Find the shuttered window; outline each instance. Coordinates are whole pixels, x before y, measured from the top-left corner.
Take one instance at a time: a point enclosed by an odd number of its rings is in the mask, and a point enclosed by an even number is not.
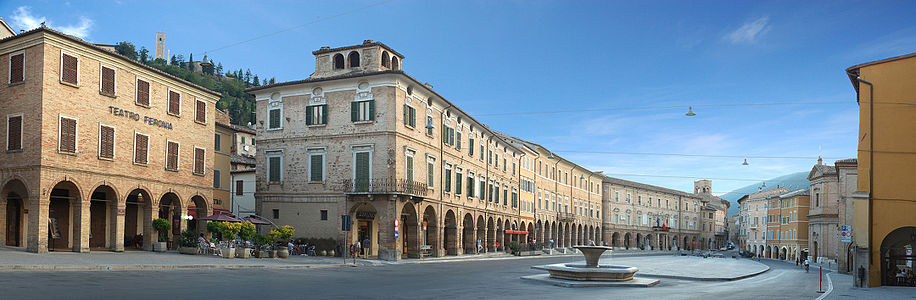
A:
[[[310,181],[315,182],[320,182],[324,180],[323,175],[323,165],[324,155],[320,154],[311,154],[310,157]]]
[[[9,82],[10,84],[22,82],[24,81],[24,53],[20,53],[18,54],[10,56],[10,70]]]
[[[213,180],[214,180],[213,184],[214,188],[221,188],[221,174],[220,170],[216,169],[215,169],[213,173]]]
[[[21,115],[17,116],[12,116],[8,117],[7,144],[7,150],[22,150],[22,121],[23,119]]]
[[[327,118],[328,120],[327,111],[327,105],[315,105],[311,106],[308,106],[306,110],[306,125],[318,125],[327,124]]]
[[[61,117],[60,122],[59,151],[67,153],[76,153],[76,131],[77,121],[73,119]]]
[[[167,151],[166,164],[165,169],[172,171],[178,171],[178,163],[179,155],[178,157],[179,149],[179,144],[174,142],[169,141],[167,144]]]
[[[366,121],[370,121],[375,120],[375,100],[369,100],[367,101],[351,102],[351,122]]]
[[[443,187],[445,192],[451,192],[451,169],[445,169],[444,176],[444,182]]]
[[[203,175],[205,172],[205,150],[201,148],[194,148],[194,165],[193,172],[194,174]]]
[[[196,100],[196,116],[195,121],[202,123],[206,123],[206,104],[205,102],[200,100]]]
[[[434,185],[434,162],[432,161],[428,161],[427,164],[427,186],[429,187],[433,187]]]
[[[282,157],[280,156],[272,156],[268,158],[268,182],[280,182],[282,179],[281,175],[281,171]]]
[[[136,104],[145,106],[149,106],[150,88],[149,82],[137,78]]]
[[[271,129],[276,129],[281,128],[281,109],[277,108],[278,109],[271,109],[269,112],[269,121],[268,128]]]
[[[78,61],[77,57],[65,54],[61,54],[61,81],[75,85],[78,84]]]
[[[405,176],[408,183],[412,183],[414,180],[414,176],[413,167],[414,157],[409,155],[408,155],[405,160]]]
[[[112,159],[114,158],[114,138],[115,130],[113,127],[105,126],[100,126],[100,130],[99,153],[99,158]]]
[[[134,162],[138,164],[147,164],[148,160],[148,136],[141,134],[135,134],[134,157]]]
[[[462,175],[461,170],[457,170],[455,176],[455,194],[458,195],[462,194],[462,189],[463,187],[462,182],[463,178]]]
[[[236,195],[243,195],[244,193],[244,188],[243,190],[244,184],[245,183],[241,180],[237,180],[236,183]]]
[[[180,115],[180,94],[177,92],[173,91],[169,91],[168,102],[168,113],[176,115]]]
[[[469,138],[469,155],[473,156],[474,154],[474,146],[475,140],[473,138]]]
[[[470,197],[474,197],[475,194],[473,174],[469,174],[469,175],[467,178],[467,196]]]
[[[101,67],[100,86],[100,92],[107,95],[115,95],[115,70],[111,68]]]
[[[406,104],[404,106],[404,124],[410,127],[415,128],[416,126],[416,109]]]
[[[370,179],[370,152],[357,152],[355,156],[355,171],[356,191],[369,191]]]

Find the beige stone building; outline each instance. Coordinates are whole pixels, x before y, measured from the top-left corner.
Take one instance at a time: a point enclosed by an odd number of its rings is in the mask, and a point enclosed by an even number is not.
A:
[[[655,186],[611,177],[604,176],[602,185],[604,214],[603,218],[604,234],[610,245],[617,247],[646,249],[648,250],[667,249],[705,249],[702,237],[700,214],[701,197],[695,194]]]
[[[767,249],[768,225],[767,227],[770,206],[769,201],[774,197],[791,192],[784,187],[763,191],[760,186],[757,193],[748,194],[743,196],[737,200],[739,207],[739,219],[741,223],[740,227],[743,232],[739,234],[743,238],[740,247],[749,252],[762,257],[768,257],[769,253]],[[772,246],[770,250],[772,253]]]
[[[0,237],[8,245],[42,253],[50,249],[83,252],[97,249],[119,251],[135,248],[149,249],[158,236],[152,229],[152,219],[159,218],[170,220],[174,226],[169,236],[179,233],[181,229],[201,225],[184,217],[189,214],[208,215],[212,206],[212,167],[215,103],[220,95],[81,40],[41,26],[41,28],[0,39],[0,77],[4,83],[0,87],[0,112],[7,118],[1,132],[6,150],[0,156]]]
[[[856,191],[857,177],[857,166],[855,158],[836,161],[834,166],[824,164],[820,158],[817,163],[809,173],[811,204],[809,215],[809,251],[810,259],[819,263],[835,264],[840,272],[851,273],[850,261],[854,255],[854,251],[851,240],[842,241],[840,235],[840,225],[852,226],[852,216],[853,195]]]

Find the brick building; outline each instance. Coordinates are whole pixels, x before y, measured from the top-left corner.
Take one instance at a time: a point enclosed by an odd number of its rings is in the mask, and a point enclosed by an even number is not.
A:
[[[151,248],[158,235],[152,228],[153,218],[167,218],[174,225],[168,236],[176,235],[182,228],[204,225],[183,216],[199,217],[210,214],[212,194],[213,116],[218,94],[187,82],[81,40],[41,26],[36,29],[0,40],[0,76],[5,84],[0,85],[0,111],[6,118],[6,124],[0,132],[6,149],[0,156],[0,238],[8,246],[23,247],[32,252],[46,252],[50,249],[83,252],[98,249],[122,251],[126,248]]]

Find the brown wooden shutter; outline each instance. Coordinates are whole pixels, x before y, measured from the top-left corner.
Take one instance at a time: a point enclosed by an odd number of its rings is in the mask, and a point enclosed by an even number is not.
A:
[[[10,61],[10,83],[16,83],[24,81],[24,53],[22,53],[17,55],[11,56]]]
[[[8,119],[8,150],[21,150],[22,148],[21,142],[22,124],[22,116],[15,116]]]
[[[150,86],[149,82],[138,79],[137,82],[137,88],[136,103],[146,106],[149,106],[149,96],[150,92],[149,90]]]
[[[135,155],[134,162],[141,164],[147,164],[148,160],[148,136],[143,135],[139,134],[135,134]]]
[[[61,152],[74,153],[76,152],[76,120],[72,119],[65,118],[61,118],[60,123],[60,143],[59,147]]]
[[[168,112],[172,114],[179,115],[180,115],[180,96],[179,92],[169,91],[168,104]]]
[[[174,142],[168,142],[167,147],[167,152],[166,169],[176,171],[178,168],[178,151],[179,145]]]
[[[73,84],[78,84],[78,73],[77,69],[78,65],[78,60],[76,57],[64,54],[62,56],[62,69],[61,80],[68,83]]]
[[[243,192],[243,187],[244,185],[242,180],[237,180],[236,183],[236,195],[243,195],[244,191]]]
[[[204,174],[204,163],[205,149],[195,148],[194,151],[194,173],[197,174]]]
[[[205,123],[206,121],[206,103],[203,101],[197,100],[196,103],[196,121],[199,122]]]
[[[114,95],[115,91],[115,73],[114,69],[109,68],[105,67],[101,67],[101,82],[100,91],[105,94],[110,95]]]
[[[114,151],[114,135],[115,131],[113,127],[101,126],[100,131],[100,145],[99,154],[100,158],[104,158],[113,159]]]

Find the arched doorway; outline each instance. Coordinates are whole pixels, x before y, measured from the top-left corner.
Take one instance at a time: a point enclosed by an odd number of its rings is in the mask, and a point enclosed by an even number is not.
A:
[[[362,202],[354,205],[350,212],[351,216],[351,228],[355,228],[355,234],[349,234],[350,239],[344,249],[352,245],[359,241],[363,251],[360,255],[366,255],[370,257],[378,257],[379,253],[378,236],[378,229],[379,227],[376,208],[371,204],[367,202]],[[397,244],[394,248],[389,250],[395,253],[392,257],[399,255]]]
[[[475,248],[479,240],[481,246],[480,253],[483,253],[487,251],[487,231],[486,227],[487,225],[485,220],[482,215],[478,216],[476,226],[477,224],[477,241],[475,241]]]
[[[788,253],[786,247],[782,247],[780,250],[779,255],[779,259],[784,260],[788,260]]]
[[[8,246],[19,247],[23,247],[26,245],[28,217],[26,213],[28,202],[28,190],[23,182],[15,179],[6,183],[3,187],[0,193],[0,197],[5,200],[5,239],[4,244]]]
[[[554,222],[549,222],[550,224],[550,236],[549,238],[552,243],[551,243],[550,247],[554,248],[557,247],[558,239],[558,228],[555,220]]]
[[[65,251],[71,249],[75,252],[83,252],[88,251],[88,245],[81,245],[80,233],[84,228],[80,228],[79,211],[81,204],[81,193],[75,183],[68,181],[61,181],[52,188],[49,198],[49,223],[52,229],[48,231],[48,245],[49,251]]]
[[[160,198],[159,205],[159,211],[158,218],[165,219],[171,223],[171,230],[164,233],[156,232],[160,235],[158,240],[169,242],[169,249],[177,249],[177,243],[174,243],[174,238],[180,234],[182,221],[181,217],[182,213],[182,206],[179,198],[177,194],[170,192],[165,194]]]
[[[916,256],[914,256],[914,247],[916,247],[916,227],[900,227],[890,232],[882,241],[880,250],[881,260],[881,281],[882,285],[897,286],[912,286],[907,280],[913,281],[913,279],[907,279],[906,276],[898,277],[901,272],[912,274]]]
[[[444,232],[445,230],[444,239],[444,247],[448,255],[458,255],[458,232],[457,228],[458,226],[456,216],[453,210],[447,210],[445,217]]]
[[[152,250],[152,225],[151,209],[150,200],[152,199],[149,193],[142,189],[135,189],[127,195],[125,206],[123,237],[125,250],[138,249]]]
[[[463,219],[463,224],[462,222],[463,230],[463,254],[472,254],[476,253],[476,240],[475,233],[474,220],[470,213],[467,213]]]
[[[611,238],[611,246],[613,247],[617,247],[621,246],[620,241],[620,237],[618,232],[613,232]]]
[[[202,196],[196,195],[191,198],[191,201],[189,205],[187,214],[191,216],[188,222],[187,226],[188,230],[193,230],[198,233],[202,233],[206,232],[207,228],[207,222],[202,221],[198,221],[198,219],[209,216],[211,211],[205,199]]]
[[[527,226],[527,230],[526,230],[528,233],[526,240],[526,242],[530,241],[534,238],[530,238],[533,236],[534,229],[535,231],[533,223],[528,223]]]
[[[487,252],[496,252],[495,242],[496,244],[496,226],[492,217],[488,217],[487,220],[486,243]]]
[[[418,253],[421,241],[420,238],[418,220],[418,214],[413,204],[408,201],[403,207],[401,214],[401,223],[403,227],[403,231],[401,239],[402,243],[401,253],[403,258],[417,258],[419,257]]]
[[[511,242],[512,238],[512,234],[504,234],[502,243],[503,245],[503,251],[509,252],[509,246]],[[511,224],[507,218],[502,224],[503,231],[507,230],[511,230]]]
[[[631,238],[631,234],[629,233],[625,233],[624,237],[623,244],[625,248],[625,249],[629,249],[631,242],[630,243]]]
[[[644,238],[642,234],[641,233],[637,233],[636,236],[636,245],[640,250],[644,250],[645,249],[644,247],[645,245],[643,240]]]
[[[536,223],[535,228],[536,232],[535,239],[536,244],[542,244],[545,242],[544,231],[544,225],[542,221],[538,220]]]
[[[115,228],[109,224],[116,224],[117,208],[117,201],[118,197],[112,187],[103,185],[94,189],[90,195],[90,225],[89,248],[95,250],[101,250],[107,248],[112,250],[116,250],[115,234],[109,230]]]
[[[686,237],[683,237],[683,244],[682,242],[681,246],[688,250],[691,250],[688,241],[688,237],[684,236]]]
[[[424,211],[420,229],[424,232],[423,237],[424,238],[423,245],[430,246],[430,255],[437,257],[442,256],[437,245],[440,245],[439,238],[439,233],[436,214],[435,210],[432,205],[428,205]]]

